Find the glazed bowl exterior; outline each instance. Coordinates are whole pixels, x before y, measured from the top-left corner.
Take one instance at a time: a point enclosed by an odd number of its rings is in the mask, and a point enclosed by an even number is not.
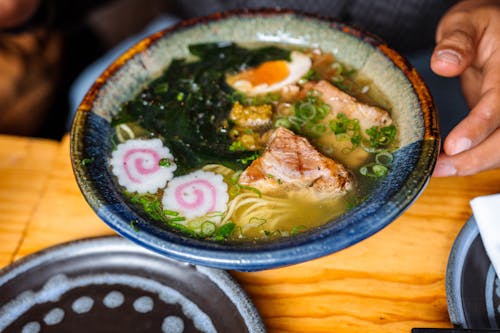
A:
[[[430,93],[418,74],[405,59],[378,38],[336,21],[287,10],[244,10],[223,13],[182,22],[171,28],[160,31],[142,40],[119,57],[106,69],[89,90],[78,109],[71,131],[71,159],[77,182],[85,198],[100,218],[119,234],[151,250],[182,261],[212,267],[247,271],[267,269],[303,262],[339,251],[372,235],[393,221],[409,207],[425,187],[433,171],[440,145],[436,111]],[[387,176],[381,180],[369,197],[358,206],[325,225],[294,236],[265,242],[220,243],[195,239],[155,226],[130,206],[114,182],[108,162],[112,147],[109,139],[111,131],[110,121],[123,103],[131,99],[150,81],[161,74],[172,59],[187,56],[189,43],[228,41],[239,43],[258,42],[284,43],[299,47],[318,47],[327,52],[332,52],[338,61],[351,65],[373,81],[393,106],[391,115],[398,126],[400,146],[394,154],[393,166]],[[136,221],[132,228],[131,221]]]

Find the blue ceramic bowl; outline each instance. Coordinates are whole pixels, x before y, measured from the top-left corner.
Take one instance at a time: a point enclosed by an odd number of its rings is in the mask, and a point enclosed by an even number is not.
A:
[[[85,198],[100,218],[119,234],[147,248],[173,258],[196,264],[219,268],[249,271],[267,269],[306,261],[338,251],[356,243],[377,232],[402,214],[424,189],[432,173],[439,148],[439,132],[436,112],[429,92],[419,75],[400,55],[378,38],[338,22],[285,10],[261,10],[230,12],[183,22],[169,29],[158,32],[144,39],[119,57],[97,80],[86,95],[77,112],[71,132],[71,158],[76,179]],[[298,235],[269,242],[255,243],[227,244],[193,239],[158,227],[146,220],[129,205],[116,186],[108,164],[111,148],[110,139],[110,118],[119,111],[120,105],[130,99],[148,82],[160,74],[172,59],[188,55],[187,44],[212,41],[257,42],[277,42],[309,47],[319,47],[334,54],[339,61],[349,64],[372,80],[393,106],[392,116],[399,129],[400,148],[395,152],[393,165],[389,173],[363,203],[330,223]],[[138,231],[129,224],[135,220]]]

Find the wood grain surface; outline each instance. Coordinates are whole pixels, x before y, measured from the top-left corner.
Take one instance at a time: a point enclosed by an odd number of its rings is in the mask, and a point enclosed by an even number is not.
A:
[[[432,179],[423,193],[405,213],[390,225],[370,238],[337,253],[305,263],[278,269],[250,273],[231,272],[250,296],[257,307],[270,333],[310,332],[410,332],[412,327],[450,327],[446,301],[445,274],[449,252],[456,236],[471,214],[469,202],[473,197],[500,192],[500,169],[468,177]],[[0,268],[24,256],[52,245],[84,237],[113,234],[112,230],[99,220],[80,193],[72,172],[69,156],[69,138],[65,137],[62,142],[0,135]]]

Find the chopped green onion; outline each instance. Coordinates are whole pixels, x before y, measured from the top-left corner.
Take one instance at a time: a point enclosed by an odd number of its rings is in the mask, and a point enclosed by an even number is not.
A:
[[[130,128],[130,126],[124,123],[120,124],[115,127],[115,133],[117,138],[119,142],[123,142],[127,140],[134,139],[135,135],[134,131]]]
[[[384,176],[387,175],[388,171],[389,170],[387,166],[380,164],[375,163],[371,163],[369,164],[364,166],[360,168],[359,172],[364,176],[370,177],[373,178],[379,178]]]
[[[230,187],[229,192],[229,194],[233,197],[239,194],[240,194],[241,190],[241,186],[238,184],[234,184]]]
[[[331,80],[335,83],[340,83],[344,81],[346,79],[341,75],[336,75],[332,77]]]
[[[241,162],[241,163],[245,165],[253,161],[259,157],[261,155],[257,152],[254,152],[253,154],[247,157],[241,158],[237,160]]]
[[[229,222],[219,227],[215,232],[215,239],[218,240],[227,239],[233,232],[236,226],[235,222]]]
[[[330,111],[331,106],[324,102],[317,96],[318,92],[314,90],[308,92],[307,98],[297,101],[293,105],[293,114],[288,116],[282,117],[275,121],[274,126],[277,127],[281,126],[290,129],[299,134],[304,134],[307,136],[317,137],[323,134],[327,127],[321,122]]]
[[[298,106],[295,111],[295,115],[300,118],[303,119],[310,120],[314,119],[317,113],[316,108],[314,105],[308,102],[304,102],[306,103],[297,104]]]
[[[294,226],[291,231],[291,235],[295,235],[300,232],[306,229],[307,228],[303,225],[296,225],[298,226]]]
[[[356,69],[352,67],[348,66],[347,65],[344,71],[343,70],[343,75],[347,77],[351,76],[352,75],[356,72]]]
[[[382,151],[375,156],[375,159],[376,163],[386,166],[391,166],[394,158],[392,154],[387,151]]]
[[[308,131],[312,136],[317,137],[321,136],[326,130],[326,126],[323,124],[314,124]]]
[[[318,105],[317,112],[318,110],[318,119],[322,119],[330,112],[331,108],[332,107],[328,104],[325,103]]]
[[[361,132],[360,124],[358,119],[349,119],[344,113],[340,113],[336,115],[336,119],[334,119],[329,122],[330,128],[336,136],[337,140],[342,141],[351,141],[352,147],[342,150],[347,153],[350,152],[360,145],[362,137]]]
[[[258,198],[262,198],[262,192],[256,188],[254,187],[243,185],[239,184],[239,186],[243,189],[249,190],[254,192],[260,197]]]
[[[130,199],[133,204],[137,204],[142,206],[144,210],[153,220],[165,222],[167,219],[163,212],[159,198],[155,195],[151,194],[146,194],[142,195],[138,194],[130,194]]]
[[[353,209],[361,203],[364,199],[356,195],[351,195],[347,197],[346,196],[345,202],[346,200],[346,208],[347,210],[351,210]]]
[[[136,220],[131,220],[130,223],[130,227],[136,232],[140,231],[139,230],[138,226],[137,225],[138,221]]]
[[[167,82],[159,84],[154,88],[154,93],[159,94],[163,94],[167,92],[168,92],[169,86]]]
[[[373,172],[377,177],[381,177],[386,175],[388,172],[388,168],[384,165],[378,164],[374,164],[372,168]]]
[[[267,223],[267,219],[263,218],[255,217],[250,218],[248,223],[253,225],[255,227],[259,227]]]
[[[302,78],[305,82],[313,80],[319,79],[319,75],[314,69],[310,69]]]
[[[229,149],[231,151],[245,151],[247,150],[245,146],[239,141],[233,141],[230,146]]]
[[[343,72],[344,68],[342,64],[338,62],[334,62],[331,66],[331,68],[336,70],[336,74],[339,75],[341,75]]]
[[[231,184],[237,184],[239,179],[239,178],[243,172],[243,170],[237,170],[230,178],[226,177],[226,180]]]
[[[271,238],[272,237],[280,237],[282,236],[282,232],[278,229],[272,231],[270,230],[260,230],[261,234],[263,234],[267,237]]]
[[[243,228],[241,226],[237,226],[236,228],[238,231],[238,238],[242,238],[246,237],[244,233]]]
[[[281,118],[277,120],[274,125],[276,127],[282,127],[289,128],[291,127],[291,123],[289,119],[287,118]]]
[[[299,130],[306,122],[305,120],[299,117],[295,116],[290,116],[289,118],[288,116],[289,123],[290,121],[291,126],[296,126]]]
[[[386,147],[394,141],[396,133],[396,127],[393,125],[382,127],[376,127],[374,126],[366,130],[366,133],[369,137],[369,147],[375,148]]]
[[[225,215],[225,213],[220,211],[214,211],[212,212],[208,212],[206,215],[206,216],[211,217],[221,217]]]
[[[176,229],[191,236],[192,237],[199,237],[198,233],[197,233],[193,230],[185,226],[185,225],[170,221],[168,221],[164,223],[168,226]]]
[[[207,220],[203,222],[200,227],[201,235],[207,237],[205,236],[210,236],[214,234],[216,230],[216,224],[211,221]]]
[[[178,217],[174,217],[169,219],[169,222],[179,222],[184,221],[187,219],[184,217],[180,216]]]
[[[172,165],[170,164],[172,164],[170,160],[166,158],[163,158],[159,160],[159,166],[164,167],[168,167]]]
[[[165,215],[174,216],[178,216],[179,214],[180,213],[175,211],[169,210],[163,210],[163,212]]]
[[[339,141],[350,141],[350,136],[346,133],[341,133],[336,135],[336,139]]]
[[[82,159],[80,163],[82,165],[80,166],[85,166],[94,162],[95,158],[93,157],[91,158],[86,158]]]

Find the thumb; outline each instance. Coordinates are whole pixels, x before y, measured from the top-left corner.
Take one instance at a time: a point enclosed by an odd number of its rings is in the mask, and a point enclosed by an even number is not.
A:
[[[447,77],[452,77],[457,76],[463,73],[465,69],[471,65],[475,58],[478,41],[477,32],[475,27],[465,13],[451,13],[443,18],[437,30],[436,39],[437,43],[431,58],[431,68],[436,74]]]

